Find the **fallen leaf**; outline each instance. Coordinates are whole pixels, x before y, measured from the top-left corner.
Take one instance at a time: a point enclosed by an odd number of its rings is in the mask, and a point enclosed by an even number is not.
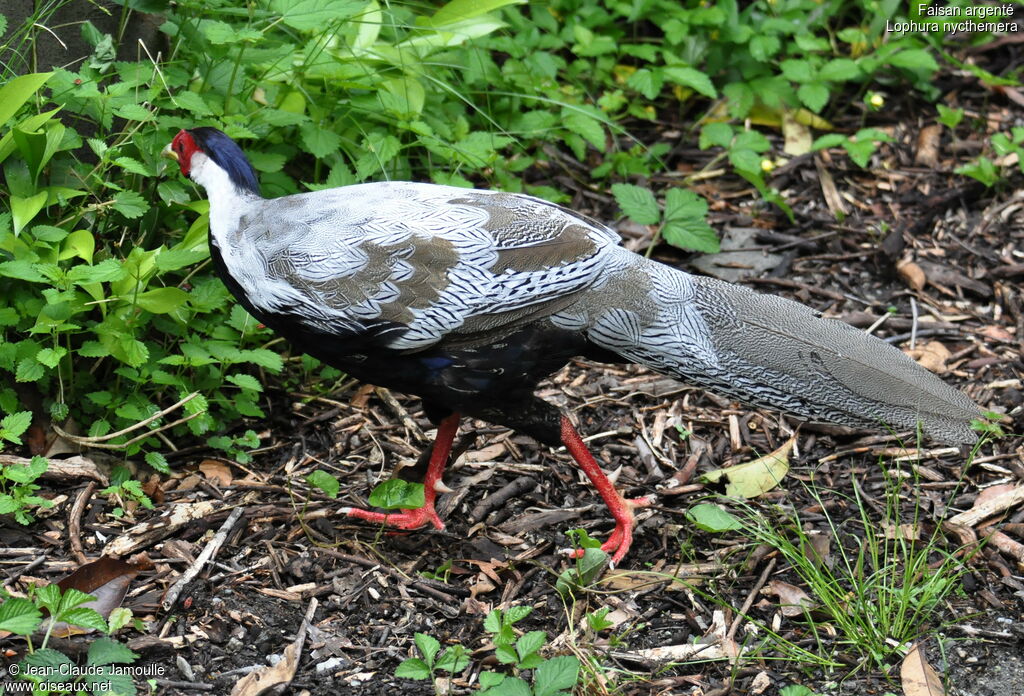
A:
[[[943,687],[941,680],[936,672],[925,660],[919,645],[915,645],[905,658],[901,666],[901,681],[905,696],[945,696],[946,692]]]
[[[230,486],[233,480],[233,475],[229,466],[222,461],[210,459],[206,459],[201,462],[199,466],[200,471],[204,474],[207,479],[222,487]]]
[[[724,494],[731,497],[754,498],[776,487],[789,471],[789,456],[795,443],[795,437],[790,439],[773,452],[757,459],[738,465],[705,473],[699,480],[706,483],[718,483],[723,480],[725,484]]]
[[[896,270],[898,274],[907,286],[916,291],[922,290],[927,282],[927,278],[924,272],[919,265],[910,260],[902,260],[896,264]]]
[[[939,149],[941,138],[942,126],[939,124],[932,124],[922,127],[918,134],[917,143],[917,148],[914,159],[915,164],[933,169],[939,165]]]
[[[907,351],[908,355],[913,358],[922,366],[937,374],[944,374],[948,371],[947,367],[947,363],[951,356],[950,351],[941,343],[937,341],[931,341],[921,345],[915,349]]]
[[[806,612],[816,608],[816,604],[806,592],[797,586],[778,580],[773,580],[766,585],[764,593],[778,597],[783,615],[788,617],[803,616]]]

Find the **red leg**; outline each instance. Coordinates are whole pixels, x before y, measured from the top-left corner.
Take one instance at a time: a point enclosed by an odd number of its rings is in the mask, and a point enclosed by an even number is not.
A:
[[[400,513],[379,513],[357,508],[342,508],[341,512],[352,517],[405,530],[417,529],[431,522],[436,529],[444,529],[444,525],[435,511],[435,501],[439,488],[443,488],[442,476],[449,457],[453,441],[458,429],[460,418],[459,413],[454,413],[443,420],[439,425],[426,475],[424,481],[424,504],[421,508],[406,510]]]
[[[612,564],[617,565],[627,553],[632,541],[632,532],[634,524],[633,508],[642,507],[653,504],[653,497],[626,499],[622,497],[591,455],[587,447],[567,417],[563,416],[561,422],[561,439],[571,455],[598,491],[616,522],[616,526],[609,538],[601,547],[606,552],[613,553]]]

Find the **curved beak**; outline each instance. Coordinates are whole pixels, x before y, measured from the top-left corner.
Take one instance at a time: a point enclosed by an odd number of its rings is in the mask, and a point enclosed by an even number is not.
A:
[[[177,162],[179,159],[178,154],[172,150],[170,142],[165,147],[161,152],[161,156],[171,159]]]

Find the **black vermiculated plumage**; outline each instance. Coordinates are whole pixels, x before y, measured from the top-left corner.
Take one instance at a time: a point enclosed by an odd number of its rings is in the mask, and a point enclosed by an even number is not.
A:
[[[750,403],[782,409],[801,417],[855,426],[913,429],[919,423],[925,434],[944,443],[974,442],[970,421],[979,415],[975,404],[890,345],[838,321],[823,319],[804,305],[707,278],[693,276],[626,251],[613,231],[589,218],[542,200],[521,195],[400,182],[363,184],[267,200],[261,198],[253,170],[236,144],[214,128],[183,130],[168,148],[186,174],[205,188],[210,200],[210,250],[217,272],[245,308],[300,349],[366,382],[422,397],[427,415],[440,426],[426,480],[428,503],[423,510],[389,515],[349,509],[350,515],[410,528],[429,522],[441,526],[432,504],[461,414],[517,429],[548,445],[565,444],[609,505],[618,524],[605,546],[619,561],[631,543],[632,507],[648,501],[625,501],[616,493],[561,412],[533,394],[538,383],[578,355],[609,362],[632,361]]]

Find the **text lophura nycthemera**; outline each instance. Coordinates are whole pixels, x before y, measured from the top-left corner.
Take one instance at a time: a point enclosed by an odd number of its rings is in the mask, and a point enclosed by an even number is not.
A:
[[[624,500],[598,466],[565,414],[533,394],[537,384],[577,355],[608,362],[633,362],[751,404],[776,408],[803,418],[853,426],[906,429],[920,425],[925,435],[944,443],[974,442],[970,421],[981,414],[972,401],[890,345],[841,322],[822,318],[804,305],[705,277],[694,276],[623,249],[616,233],[599,222],[543,200],[523,195],[408,182],[367,183],[270,199],[262,199],[255,172],[237,144],[217,129],[203,127],[180,131],[164,152],[178,161],[182,173],[205,188],[210,204],[210,251],[217,273],[248,312],[304,351],[362,381],[422,397],[425,415],[439,427],[424,482],[426,505],[392,515],[346,507],[349,516],[410,530],[429,523],[444,528],[433,507],[461,416],[469,416],[512,428],[550,446],[564,445],[606,502],[617,524],[603,547],[619,563],[631,545],[635,508],[649,499]]]

